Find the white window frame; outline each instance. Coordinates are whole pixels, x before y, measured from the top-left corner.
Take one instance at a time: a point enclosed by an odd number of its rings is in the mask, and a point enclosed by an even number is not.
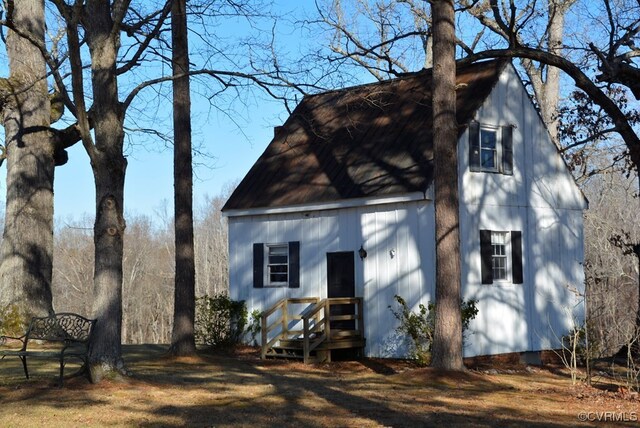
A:
[[[491,231],[492,259],[492,274],[494,283],[505,284],[512,284],[512,264],[511,233],[507,231]],[[504,268],[505,278],[498,278],[495,273],[496,271],[496,259],[500,259],[504,260],[505,266]],[[502,245],[504,249],[504,254],[498,255],[495,254],[495,249],[496,245]]]
[[[272,244],[265,244],[264,271],[264,287],[288,287],[289,283],[290,268],[289,251],[289,243],[274,243]],[[272,267],[286,266],[286,281],[272,281]],[[272,263],[271,261],[272,249],[278,249],[281,248],[284,250],[284,254],[279,254],[277,255],[286,257],[286,263]],[[282,275],[282,272],[275,272],[274,275]]]
[[[478,145],[480,153],[479,154],[479,167],[480,171],[487,172],[502,172],[502,135],[501,128],[494,126],[480,125],[478,135],[479,141]],[[483,132],[492,132],[495,136],[495,150],[494,167],[485,167],[482,163],[483,157],[482,155],[483,151],[482,138]]]

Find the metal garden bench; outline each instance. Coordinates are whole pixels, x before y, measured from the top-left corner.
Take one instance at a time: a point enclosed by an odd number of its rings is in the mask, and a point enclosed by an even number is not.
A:
[[[33,317],[25,334],[19,337],[0,336],[0,360],[9,355],[21,358],[26,378],[29,379],[29,375],[27,363],[27,358],[58,358],[60,363],[60,373],[59,384],[62,388],[65,363],[70,358],[78,358],[84,363],[83,370],[87,369],[88,357],[88,348],[96,320],[92,320],[73,313],[60,313],[45,317]]]

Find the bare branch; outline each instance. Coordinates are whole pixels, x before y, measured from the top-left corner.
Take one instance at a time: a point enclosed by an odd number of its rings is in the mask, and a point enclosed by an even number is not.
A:
[[[158,37],[159,33],[167,18],[171,10],[171,0],[168,0],[165,4],[162,10],[154,12],[148,17],[143,19],[142,22],[149,22],[152,16],[159,15],[153,30],[148,33],[143,41],[138,45],[138,49],[127,63],[117,69],[117,74],[120,75],[125,73],[130,70],[135,66],[139,65],[139,61],[145,51],[149,46],[152,40]]]

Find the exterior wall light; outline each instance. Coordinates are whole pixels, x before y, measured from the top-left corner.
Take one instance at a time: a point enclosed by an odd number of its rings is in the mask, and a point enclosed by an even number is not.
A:
[[[364,260],[367,256],[367,252],[363,247],[363,245],[361,245],[360,249],[358,251],[359,256],[361,260]]]

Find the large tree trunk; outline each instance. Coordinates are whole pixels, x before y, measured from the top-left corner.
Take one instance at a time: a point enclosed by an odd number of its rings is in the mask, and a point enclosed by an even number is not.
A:
[[[171,351],[174,355],[189,355],[195,353],[194,323],[195,317],[195,266],[192,195],[193,191],[192,176],[192,157],[190,107],[190,88],[188,72],[189,68],[186,4],[186,0],[174,0],[172,4],[171,19],[172,26],[173,84],[174,161],[174,198],[175,220],[175,273],[174,314]]]
[[[451,370],[463,370],[462,351],[462,328],[460,307],[461,283],[459,231],[458,171],[457,154],[457,133],[455,81],[456,77],[454,9],[453,0],[440,0],[432,3],[433,29],[433,57],[434,61],[433,76],[433,136],[435,168],[434,173],[436,241],[436,302],[435,327],[432,351],[432,365],[437,368]]]
[[[2,81],[1,90],[6,102],[3,113],[7,167],[7,189],[4,232],[2,247],[2,263],[0,267],[0,309],[14,304],[25,320],[37,315],[45,315],[53,312],[51,291],[53,240],[53,200],[54,154],[49,128],[51,117],[46,77],[46,65],[42,54],[33,42],[44,44],[44,2],[40,0],[22,0],[14,3],[11,13],[7,18],[20,34],[10,30],[7,35],[6,47],[9,60],[10,78]]]
[[[107,375],[123,372],[124,368],[121,351],[123,256],[123,240],[125,228],[124,213],[124,189],[126,161],[123,155],[124,128],[122,107],[118,97],[116,62],[119,45],[119,32],[113,27],[110,2],[90,1],[87,5],[85,17],[85,30],[91,58],[91,75],[93,94],[93,115],[95,146],[84,144],[90,157],[95,180],[96,196],[96,216],[94,228],[95,258],[93,315],[98,319],[90,352],[90,372],[92,381],[97,382]]]

